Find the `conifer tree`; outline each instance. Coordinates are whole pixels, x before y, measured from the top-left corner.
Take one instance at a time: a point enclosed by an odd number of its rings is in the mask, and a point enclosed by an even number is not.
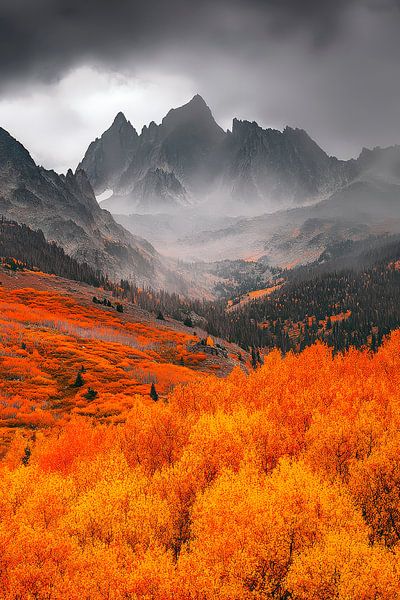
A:
[[[151,396],[152,400],[157,401],[159,397],[155,387],[154,381],[151,385],[150,394],[150,398]]]
[[[74,383],[73,386],[74,387],[82,387],[84,384],[84,380],[81,373],[82,373],[82,370],[79,370]]]
[[[84,398],[85,398],[88,400],[92,400],[96,398],[98,394],[98,392],[93,389],[90,387],[89,387],[87,392],[84,394]]]

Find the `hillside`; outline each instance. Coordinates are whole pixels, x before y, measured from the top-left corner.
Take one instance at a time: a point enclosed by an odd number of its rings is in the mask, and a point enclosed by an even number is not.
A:
[[[270,353],[264,366],[248,376],[237,370],[226,379],[198,377],[184,388],[175,388],[163,402],[154,402],[147,396],[125,396],[126,420],[118,426],[80,417],[46,431],[29,432],[28,437],[18,434],[1,464],[0,505],[1,587],[4,598],[49,598],[132,599],[217,600],[282,599],[395,600],[399,598],[400,503],[399,499],[400,445],[399,428],[400,336],[398,330],[376,354],[354,351],[334,357],[321,343],[283,360],[278,352]],[[91,369],[91,342],[85,341],[89,349],[88,379]]]
[[[86,263],[80,263],[65,253],[63,249],[55,243],[47,242],[42,231],[34,231],[25,225],[6,220],[2,217],[0,223],[0,258],[7,262],[11,268],[17,269],[19,263],[26,267],[61,276],[73,280],[85,282],[97,286],[110,284],[100,270],[95,270]]]
[[[100,208],[94,195],[93,190],[84,172],[80,169],[74,174],[70,169],[65,176],[45,169],[36,164],[27,150],[5,130],[0,127],[0,214],[9,220],[28,225],[32,229],[40,229],[48,241],[55,241],[75,260],[89,264],[95,270],[101,270],[111,278],[127,277],[138,282],[172,290],[186,289],[184,282],[171,271],[172,264],[162,258],[146,240],[132,234],[116,223],[110,213]]]
[[[238,356],[240,349],[230,344],[224,344],[224,350],[216,347],[204,346],[199,342],[208,335],[200,328],[193,329],[171,319],[160,321],[157,316],[126,301],[116,301],[110,292],[85,284],[38,272],[10,269],[7,262],[0,269],[0,441],[3,449],[16,431],[51,427],[74,415],[89,415],[99,421],[123,422],[135,402],[135,395],[149,396],[151,384],[155,384],[160,400],[174,385],[201,379],[211,372],[224,376],[240,363]],[[81,384],[75,385],[79,373],[82,378]]]

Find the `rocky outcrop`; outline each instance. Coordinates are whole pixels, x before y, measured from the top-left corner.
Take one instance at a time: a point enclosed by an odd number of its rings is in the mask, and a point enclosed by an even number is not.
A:
[[[113,278],[124,277],[151,286],[177,290],[182,282],[170,272],[167,264],[147,241],[133,235],[116,223],[110,213],[99,206],[85,171],[80,169],[74,174],[70,169],[66,175],[60,175],[53,171],[37,166],[27,150],[8,133],[0,127],[0,213],[8,218],[28,225],[34,229],[41,229],[47,240],[56,241],[72,256],[80,261],[85,261]]]

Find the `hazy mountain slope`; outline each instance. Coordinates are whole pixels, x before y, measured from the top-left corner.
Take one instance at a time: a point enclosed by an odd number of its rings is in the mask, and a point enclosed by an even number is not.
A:
[[[26,225],[7,220],[2,217],[0,223],[0,261],[9,265],[10,270],[16,271],[23,267],[40,271],[45,273],[58,275],[69,279],[88,283],[97,287],[107,287],[108,283],[106,279],[100,271],[95,270],[86,263],[79,262],[70,256],[58,245],[54,242],[48,242],[40,230],[33,230]]]
[[[332,195],[331,197],[315,205],[247,218],[237,221],[227,227],[202,232],[181,238],[175,252],[189,259],[218,260],[229,257],[233,259],[265,256],[274,265],[285,266],[313,261],[332,243],[347,239],[354,240],[362,239],[372,234],[400,233],[400,186],[376,180],[366,181],[358,180]]]
[[[185,286],[169,270],[167,265],[149,243],[138,237],[134,236],[114,221],[110,213],[100,208],[84,171],[78,170],[74,175],[71,170],[64,176],[37,166],[26,149],[3,129],[0,128],[0,214],[36,229],[41,229],[47,239],[56,241],[73,257],[103,271],[113,278],[121,276],[134,279],[143,283],[175,290]]]
[[[224,146],[223,186],[237,203],[246,204],[260,209],[286,207],[300,204],[321,198],[345,184],[353,178],[356,171],[354,161],[345,162],[329,156],[302,130],[287,127],[282,131],[271,129],[262,129],[257,123],[233,119],[232,133],[227,136]]]
[[[166,212],[174,212],[183,207],[189,206],[189,201],[187,192],[173,172],[164,170],[160,168],[156,168],[153,170],[149,169],[143,177],[136,182],[132,191],[129,195],[113,195],[110,203],[115,214],[119,212],[126,213],[132,211],[132,198],[136,198],[135,209],[142,214],[150,214],[156,211],[161,213]],[[107,204],[107,199],[101,202],[102,207]]]

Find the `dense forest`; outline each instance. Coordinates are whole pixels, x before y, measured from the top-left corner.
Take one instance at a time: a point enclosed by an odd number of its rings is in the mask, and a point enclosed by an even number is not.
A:
[[[17,269],[23,267],[35,269],[48,273],[97,286],[103,286],[107,284],[106,278],[100,273],[85,263],[80,263],[66,254],[62,248],[55,243],[47,242],[41,230],[36,231],[23,224],[0,218],[0,257],[8,264],[10,269]]]
[[[281,276],[282,284],[268,296],[245,303],[234,303],[227,311],[227,298],[214,301],[190,299],[166,292],[140,288],[128,281],[113,283],[87,265],[78,263],[55,244],[46,242],[42,232],[33,231],[26,226],[3,220],[0,224],[0,256],[9,261],[10,268],[18,268],[18,260],[23,265],[111,290],[116,298],[128,300],[155,314],[170,317],[183,322],[189,327],[200,327],[212,335],[234,342],[244,348],[280,349],[284,354],[290,350],[299,351],[318,340],[323,340],[337,350],[366,346],[374,350],[380,345],[384,336],[400,325],[400,304],[397,300],[400,287],[400,242],[398,238],[374,238],[360,242],[343,242],[327,250],[316,263],[284,272],[276,272],[272,275],[275,279]]]
[[[226,299],[212,302],[183,299],[176,295],[139,289],[125,281],[121,282],[123,295],[149,311],[161,311],[168,315],[195,325],[196,321],[211,334],[236,343],[243,347],[278,348],[284,353],[290,350],[298,351],[318,340],[325,341],[337,350],[366,346],[376,350],[385,335],[400,325],[400,304],[397,300],[400,289],[400,269],[397,261],[400,257],[400,241],[391,241],[372,250],[368,247],[358,254],[353,252],[342,257],[338,254],[326,264],[321,263],[285,272],[283,285],[267,297],[242,304],[233,305],[228,311]]]

